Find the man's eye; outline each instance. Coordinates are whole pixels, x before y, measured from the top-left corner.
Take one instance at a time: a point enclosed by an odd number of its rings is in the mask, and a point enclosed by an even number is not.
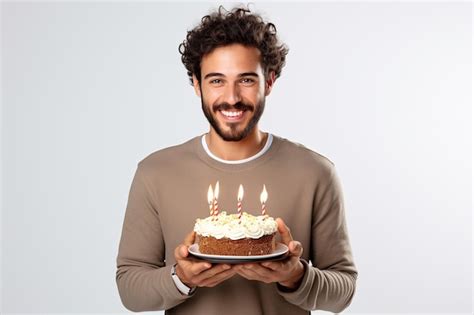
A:
[[[219,79],[214,79],[209,82],[212,84],[220,84],[222,81]]]
[[[248,78],[243,78],[241,81],[241,82],[246,84],[250,84],[256,81],[252,80],[254,79]]]

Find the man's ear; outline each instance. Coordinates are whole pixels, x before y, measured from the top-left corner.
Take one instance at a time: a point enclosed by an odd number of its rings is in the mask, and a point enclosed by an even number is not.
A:
[[[275,73],[274,71],[270,71],[266,79],[265,84],[265,96],[268,96],[270,93],[273,87],[274,83],[276,79]]]
[[[192,77],[193,82],[193,86],[196,94],[198,97],[202,97],[201,96],[200,84],[196,76],[194,74]]]

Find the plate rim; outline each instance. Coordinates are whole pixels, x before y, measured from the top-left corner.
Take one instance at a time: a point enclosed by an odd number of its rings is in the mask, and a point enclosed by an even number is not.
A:
[[[274,252],[270,254],[265,255],[243,256],[218,255],[205,254],[198,252],[199,248],[197,242],[188,247],[188,252],[193,256],[204,260],[213,261],[211,260],[224,262],[241,261],[243,262],[248,261],[248,262],[255,261],[268,260],[273,259],[280,258],[289,252],[288,246],[282,243],[277,243],[276,246],[277,246]]]

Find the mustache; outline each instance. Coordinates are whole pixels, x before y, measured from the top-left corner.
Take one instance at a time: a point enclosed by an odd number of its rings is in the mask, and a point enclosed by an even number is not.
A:
[[[223,110],[227,111],[234,110],[240,110],[244,111],[247,110],[252,111],[254,110],[254,106],[241,102],[239,102],[231,106],[229,103],[222,103],[214,105],[213,106],[212,108],[214,112],[216,111]]]

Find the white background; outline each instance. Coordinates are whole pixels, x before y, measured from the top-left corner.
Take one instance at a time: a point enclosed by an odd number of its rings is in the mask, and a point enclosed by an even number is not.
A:
[[[258,3],[253,7],[273,22],[290,49],[286,67],[268,99],[261,125],[262,129],[303,144],[334,161],[343,183],[347,207],[347,220],[359,276],[356,296],[346,313],[470,313],[472,304],[472,236],[471,165],[472,9],[470,3],[322,3]],[[137,162],[155,150],[182,142],[206,131],[208,127],[180,60],[177,46],[215,3],[48,3],[5,2],[1,4],[2,66],[2,224],[1,313],[124,313],[115,284],[115,262],[129,187]]]

